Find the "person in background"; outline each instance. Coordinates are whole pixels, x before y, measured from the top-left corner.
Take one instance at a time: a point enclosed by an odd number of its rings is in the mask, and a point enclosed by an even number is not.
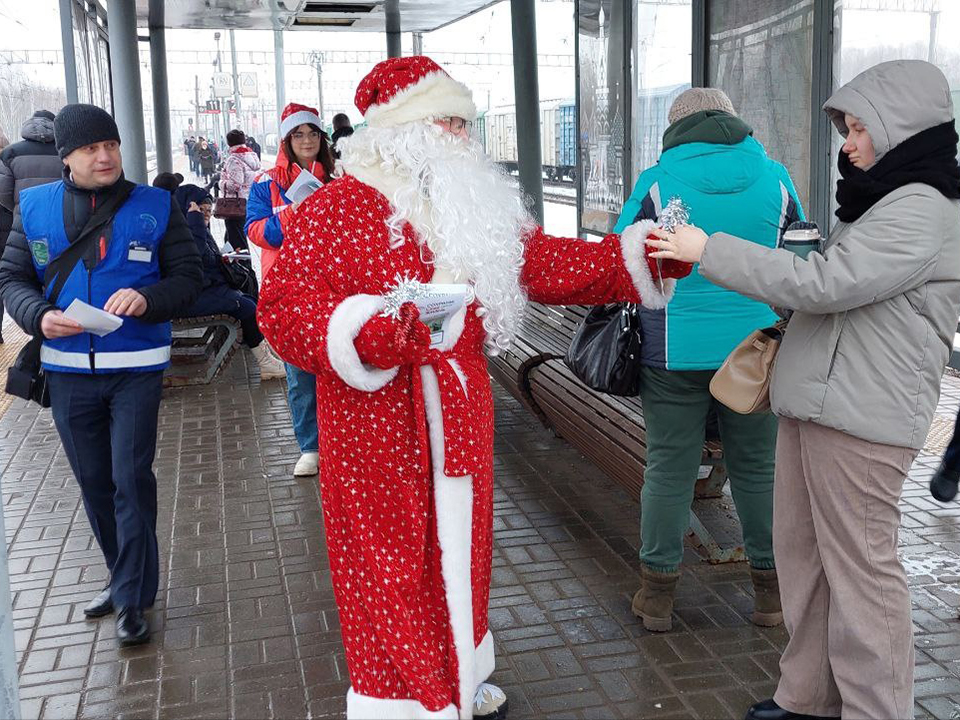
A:
[[[262,173],[250,191],[247,205],[246,232],[249,239],[262,249],[261,256],[262,278],[266,278],[280,252],[285,231],[297,208],[291,204],[285,193],[300,173],[306,170],[325,184],[333,178],[334,160],[321,127],[321,121],[315,109],[292,102],[283,110],[279,135],[282,139],[275,168]],[[287,363],[288,398],[295,434],[302,454],[294,469],[294,476],[310,476],[318,473],[319,448],[317,420],[316,380],[314,375]]]
[[[210,182],[211,178],[215,171],[216,165],[216,154],[211,144],[205,139],[199,140],[199,148],[196,152],[196,155],[199,168],[199,174],[205,183]]]
[[[700,263],[699,272],[713,283],[793,312],[782,338],[770,387],[771,408],[779,418],[774,509],[774,547],[782,585],[784,619],[789,639],[780,661],[781,676],[775,696],[751,707],[747,720],[795,720],[808,717],[913,718],[915,651],[908,580],[897,553],[901,493],[905,477],[927,437],[937,405],[942,374],[951,353],[960,312],[960,171],[953,105],[947,79],[937,66],[918,60],[898,60],[874,65],[837,90],[823,107],[845,140],[839,155],[838,222],[821,253],[813,252],[804,261],[787,249],[771,249],[714,228],[711,235],[691,224],[649,241],[658,257]],[[725,224],[735,228],[738,218],[731,215]]]
[[[194,172],[195,168],[193,153],[196,142],[197,142],[195,137],[191,135],[183,141],[184,150],[184,154],[188,159],[191,172]]]
[[[247,136],[246,140],[246,144],[256,155],[259,161],[261,158],[262,149],[260,145],[253,136]]]
[[[152,467],[155,456],[163,371],[170,363],[171,320],[200,293],[202,277],[196,246],[183,217],[167,192],[124,180],[119,133],[112,116],[94,105],[72,104],[61,109],[55,120],[56,147],[64,171],[61,181],[23,190],[0,266],[0,290],[12,317],[26,333],[43,338],[40,358],[48,383],[53,419],[80,489],[88,519],[111,575],[109,584],[83,611],[88,618],[102,617],[117,609],[116,635],[121,647],[149,642],[150,628],[143,611],[154,604],[159,582],[159,550],[156,531],[157,483]],[[78,298],[122,319],[121,326],[103,337],[92,334],[62,312]],[[86,250],[73,267],[58,269],[57,278],[67,278],[57,296],[46,297],[44,273],[70,246]]]
[[[219,188],[224,197],[237,197],[246,200],[253,184],[261,169],[260,162],[255,152],[245,145],[245,136],[242,130],[235,129],[226,134],[229,151],[220,173]],[[234,250],[248,250],[248,244],[244,229],[245,217],[229,217],[224,219],[226,230],[226,240]]]
[[[160,188],[172,193],[183,183],[184,179],[183,175],[179,173],[162,172],[157,175],[152,182],[152,186]]]
[[[19,202],[20,193],[27,188],[56,181],[61,177],[63,165],[57,154],[54,139],[54,114],[46,110],[37,110],[20,128],[22,140],[9,145],[0,152],[0,256],[13,223],[13,215]],[[2,325],[3,304],[0,298],[0,325]],[[0,333],[0,344],[4,340]]]
[[[703,446],[708,413],[714,404],[708,387],[713,375],[736,345],[756,329],[774,324],[778,318],[768,306],[725,289],[694,273],[678,281],[668,310],[639,309],[644,339],[641,349],[641,396],[647,427],[647,463],[641,495],[642,582],[631,607],[648,630],[665,631],[671,628],[674,597]],[[717,88],[690,88],[676,98],[668,114],[669,126],[663,135],[663,151],[658,163],[641,174],[615,228],[617,232],[642,219],[657,220],[665,203],[677,195],[690,207],[691,220],[709,229],[734,228],[743,237],[763,247],[776,247],[786,227],[803,216],[790,175],[783,166],[769,158],[747,124],[737,117],[729,97]],[[777,421],[771,413],[740,415],[716,403],[726,466],[743,533],[755,598],[752,622],[765,627],[782,623],[782,617],[772,541],[774,461]]]
[[[332,122],[333,126],[332,144],[334,156],[339,158],[340,154],[336,148],[338,140],[343,137],[349,137],[354,133],[354,129],[351,124],[348,116],[344,113],[338,113],[333,118]]]
[[[196,185],[188,184],[177,188],[173,194],[190,228],[202,262],[204,276],[203,289],[193,304],[177,316],[185,318],[221,314],[236,318],[241,323],[243,344],[252,351],[260,370],[261,380],[283,378],[286,374],[284,366],[269,350],[257,325],[256,316],[257,303],[255,298],[229,286],[223,270],[224,263],[228,261],[221,253],[209,229],[213,206],[213,200],[207,192]]]

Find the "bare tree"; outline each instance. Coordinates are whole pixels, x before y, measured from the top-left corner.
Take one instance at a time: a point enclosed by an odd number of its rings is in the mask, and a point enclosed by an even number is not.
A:
[[[27,77],[21,70],[9,65],[0,65],[0,131],[4,132],[12,142],[17,141],[21,124],[32,115],[35,110],[46,109],[55,113],[67,102],[64,90],[41,85]]]

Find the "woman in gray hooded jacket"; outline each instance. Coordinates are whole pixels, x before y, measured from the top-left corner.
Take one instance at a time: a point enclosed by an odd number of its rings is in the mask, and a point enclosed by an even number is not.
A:
[[[875,65],[838,90],[823,107],[846,140],[839,157],[838,223],[822,251],[804,260],[786,250],[769,249],[720,232],[708,237],[692,225],[650,241],[660,257],[700,263],[700,272],[713,282],[769,304],[794,310],[778,355],[769,392],[773,411],[780,418],[774,496],[774,551],[780,575],[784,620],[790,639],[781,659],[781,679],[774,698],[753,706],[746,717],[756,720],[783,720],[797,717],[912,718],[914,653],[910,598],[905,572],[897,556],[898,504],[904,480],[930,428],[960,312],[960,170],[957,165],[957,137],[948,83],[939,68],[923,61],[894,61]]]

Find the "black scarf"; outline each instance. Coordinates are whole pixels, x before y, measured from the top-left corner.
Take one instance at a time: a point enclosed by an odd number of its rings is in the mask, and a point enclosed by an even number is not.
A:
[[[865,171],[853,166],[846,153],[841,150],[838,165],[842,179],[837,182],[836,198],[839,205],[835,215],[843,222],[854,222],[887,194],[907,184],[917,182],[929,185],[950,199],[960,199],[960,167],[957,160],[958,137],[953,120],[915,134],[888,152],[872,167]]]

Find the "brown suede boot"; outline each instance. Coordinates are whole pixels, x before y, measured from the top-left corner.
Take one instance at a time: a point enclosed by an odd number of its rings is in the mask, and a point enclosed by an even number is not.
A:
[[[643,620],[644,627],[649,630],[659,632],[669,631],[672,627],[672,613],[676,584],[680,577],[680,572],[670,573],[662,573],[651,570],[645,565],[641,565],[641,587],[635,595],[632,604],[632,610],[635,615]]]
[[[777,573],[775,569],[759,569],[750,567],[750,572],[755,594],[755,608],[750,620],[758,626],[771,627],[782,624],[783,618]]]

